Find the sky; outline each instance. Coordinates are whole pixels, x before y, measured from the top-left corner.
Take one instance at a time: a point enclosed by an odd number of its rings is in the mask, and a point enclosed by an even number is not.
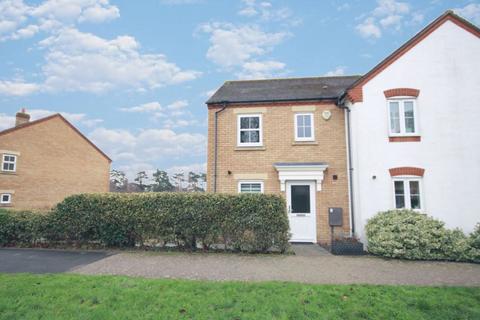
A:
[[[429,0],[424,1],[364,0],[337,1],[333,0],[153,0],[131,1],[99,0],[48,0],[40,1],[0,0],[0,130],[13,126],[15,112],[24,107],[34,120],[57,112],[61,113],[113,159],[112,168],[123,170],[130,177],[142,169],[150,173],[157,168],[172,173],[183,171],[206,171],[207,111],[205,101],[225,80],[364,74],[430,22],[447,10],[451,9],[480,26],[480,1],[468,0],[463,1]]]

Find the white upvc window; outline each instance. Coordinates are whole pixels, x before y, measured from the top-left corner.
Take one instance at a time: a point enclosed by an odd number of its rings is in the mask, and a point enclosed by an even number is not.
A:
[[[313,113],[297,113],[294,115],[295,129],[295,141],[315,141],[314,130],[314,120]]]
[[[17,156],[15,155],[7,154],[3,154],[2,159],[2,171],[13,172],[17,171],[16,170],[16,164]]]
[[[418,125],[416,107],[416,100],[409,98],[398,98],[393,99],[388,99],[388,104],[389,126],[389,132],[391,136],[399,136],[418,135]]]
[[[241,193],[263,193],[264,191],[264,185],[263,181],[253,180],[255,181],[247,181],[243,180],[245,181],[239,181],[238,186],[238,192]]]
[[[10,204],[12,199],[12,195],[8,193],[4,193],[0,195],[0,204]]]
[[[403,209],[422,210],[424,207],[422,196],[422,187],[421,178],[415,177],[401,177],[393,179],[394,207],[397,209]]]
[[[261,146],[263,145],[262,138],[263,140],[262,125],[262,114],[244,114],[238,115],[237,132],[238,130],[237,139],[237,145],[250,147]]]

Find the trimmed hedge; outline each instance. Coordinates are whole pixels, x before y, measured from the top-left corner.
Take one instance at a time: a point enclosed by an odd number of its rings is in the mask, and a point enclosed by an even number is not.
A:
[[[386,257],[416,260],[440,260],[463,261],[480,262],[480,224],[477,225],[475,230],[470,236],[466,236],[462,231],[458,229],[450,230],[446,228],[444,223],[426,215],[409,210],[390,210],[392,211],[380,212],[374,217],[368,220],[366,227],[366,233],[368,241],[368,251],[373,254]]]
[[[283,252],[288,248],[289,227],[284,198],[275,195],[251,194],[234,195],[199,193],[163,193],[117,194],[82,194],[69,197],[57,205],[53,211],[42,218],[24,213],[27,221],[35,221],[39,218],[41,222],[32,222],[35,228],[21,227],[0,227],[0,245],[23,242],[33,243],[41,238],[48,242],[64,241],[77,244],[97,243],[110,247],[128,247],[174,243],[179,246],[191,249],[201,246],[208,250],[212,245],[222,243],[226,249],[248,252],[266,252],[273,249]],[[11,221],[5,225],[12,226],[21,224],[16,213],[1,214],[0,220]],[[16,235],[24,233],[11,231],[15,229],[36,230],[30,237]]]

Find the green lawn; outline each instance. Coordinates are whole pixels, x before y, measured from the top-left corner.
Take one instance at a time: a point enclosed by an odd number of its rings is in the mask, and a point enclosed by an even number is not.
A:
[[[15,275],[0,274],[0,319],[308,319],[480,319],[480,288],[438,288],[405,286],[321,285],[307,285],[292,283],[271,282],[265,283],[188,281],[178,280],[158,280],[113,276],[47,275],[19,274]]]

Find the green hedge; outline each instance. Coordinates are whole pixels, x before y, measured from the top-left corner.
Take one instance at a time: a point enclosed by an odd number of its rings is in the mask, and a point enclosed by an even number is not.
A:
[[[381,212],[374,217],[368,220],[366,227],[366,233],[368,241],[368,251],[373,254],[386,257],[419,260],[443,260],[480,262],[480,224],[476,226],[475,230],[470,236],[466,236],[463,232],[457,229],[453,230],[446,229],[444,223],[426,215],[409,210],[390,210],[392,211]]]
[[[12,229],[30,230],[34,227],[23,226],[16,214],[2,214],[0,218],[9,221],[6,225],[11,226],[22,225],[22,227],[0,227],[0,244],[27,242],[35,242],[41,238],[47,242],[64,241],[77,244],[98,243],[110,247],[133,247],[137,245],[175,243],[176,245],[192,249],[199,245],[206,249],[217,243],[224,244],[226,249],[249,252],[264,252],[274,249],[284,252],[288,246],[289,232],[288,221],[283,198],[275,195],[249,194],[234,195],[199,193],[168,193],[116,194],[82,194],[69,197],[59,204],[52,212],[41,218],[24,213],[26,221],[39,221],[34,223],[36,230],[30,237],[19,235],[24,233]]]

